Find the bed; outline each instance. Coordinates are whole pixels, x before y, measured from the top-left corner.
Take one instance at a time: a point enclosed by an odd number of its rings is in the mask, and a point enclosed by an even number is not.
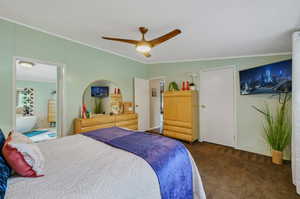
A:
[[[37,178],[25,178],[14,176],[9,179],[8,183],[8,187],[5,198],[8,199],[51,199],[55,198],[60,199],[97,199],[101,198],[106,199],[157,199],[162,198],[159,179],[152,166],[144,159],[135,154],[94,139],[88,136],[84,133],[48,141],[38,144],[46,159],[45,176]],[[193,199],[205,199],[205,194],[200,176],[197,168],[192,157],[187,150],[192,170]],[[133,132],[137,134],[140,132]]]

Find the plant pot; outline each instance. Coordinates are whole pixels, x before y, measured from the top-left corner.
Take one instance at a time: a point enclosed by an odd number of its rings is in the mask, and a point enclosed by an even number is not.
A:
[[[283,164],[283,152],[275,150],[272,150],[272,161],[274,164],[281,165]]]

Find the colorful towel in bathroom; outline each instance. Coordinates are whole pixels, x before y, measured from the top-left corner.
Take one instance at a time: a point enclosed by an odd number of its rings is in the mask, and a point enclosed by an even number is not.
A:
[[[35,130],[30,132],[23,133],[24,135],[28,137],[32,137],[38,135],[48,132],[48,129],[43,129],[39,130]]]

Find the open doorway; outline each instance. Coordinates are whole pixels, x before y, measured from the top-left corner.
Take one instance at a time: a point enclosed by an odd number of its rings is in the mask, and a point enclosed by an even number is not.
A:
[[[35,142],[37,142],[54,139],[60,136],[62,131],[62,123],[60,122],[62,117],[62,93],[62,84],[63,70],[62,66],[24,58],[14,58],[14,84],[13,93],[15,101],[13,104],[13,113],[14,129],[16,132],[24,134]]]
[[[163,128],[163,94],[165,87],[165,81],[163,77],[157,77],[159,78],[150,79],[149,81],[150,95],[150,127],[151,131],[158,133],[161,133]]]

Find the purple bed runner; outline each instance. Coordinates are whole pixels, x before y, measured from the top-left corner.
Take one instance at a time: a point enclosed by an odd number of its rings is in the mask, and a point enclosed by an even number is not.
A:
[[[158,178],[160,189],[162,199],[193,199],[193,177],[191,164],[187,150],[181,142],[163,136],[142,132],[135,132],[116,127],[115,127],[86,132],[81,135],[83,135],[105,143],[117,148],[125,150],[134,154],[144,159],[154,170]]]

